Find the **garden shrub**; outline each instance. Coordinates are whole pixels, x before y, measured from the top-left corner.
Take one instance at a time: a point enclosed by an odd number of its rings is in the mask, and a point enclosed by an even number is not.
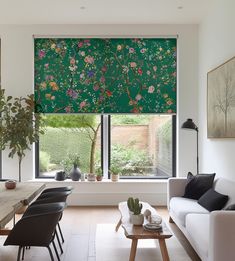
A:
[[[51,163],[56,164],[61,168],[62,167],[60,163],[66,158],[68,154],[76,154],[80,155],[81,163],[80,167],[83,172],[87,172],[89,169],[90,147],[90,141],[87,136],[87,134],[80,129],[58,128],[46,127],[45,134],[40,137],[40,155],[42,151],[47,152],[50,156]],[[73,165],[71,165],[72,170]]]
[[[112,147],[111,157],[111,162],[114,162],[116,166],[117,165],[121,166],[122,170],[122,175],[143,175],[144,172],[147,166],[152,166],[152,162],[146,151],[144,150],[139,149],[135,148],[129,144],[126,146],[119,144],[113,144]]]
[[[40,172],[45,172],[49,171],[50,160],[50,156],[47,152],[43,151],[40,152],[40,157],[39,164]]]

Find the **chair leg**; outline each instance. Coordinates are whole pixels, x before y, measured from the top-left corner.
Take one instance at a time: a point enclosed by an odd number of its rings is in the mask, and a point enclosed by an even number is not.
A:
[[[60,258],[57,250],[55,244],[54,240],[53,239],[52,243],[57,257],[58,261],[60,261]]]
[[[51,261],[54,261],[54,258],[52,252],[49,245],[48,247],[47,247],[47,248],[49,252],[51,259]]]
[[[24,260],[25,249],[26,247],[24,245],[22,255],[22,260]]]
[[[63,249],[58,235],[57,230],[58,229],[55,229],[55,233],[58,243],[58,244],[60,248],[61,254],[63,254]]]
[[[18,250],[17,261],[20,261],[21,253],[22,246],[19,246]]]
[[[58,226],[61,237],[62,241],[62,243],[64,243],[64,239],[60,226],[59,222],[58,225]]]

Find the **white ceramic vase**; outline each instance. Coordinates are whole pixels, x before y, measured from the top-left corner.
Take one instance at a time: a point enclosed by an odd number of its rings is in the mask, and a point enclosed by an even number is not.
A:
[[[142,225],[144,222],[144,215],[142,214],[137,215],[131,214],[130,217],[131,219],[131,223],[134,225]]]

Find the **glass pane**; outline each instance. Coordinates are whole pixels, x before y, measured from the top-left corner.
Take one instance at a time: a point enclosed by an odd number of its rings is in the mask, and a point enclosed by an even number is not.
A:
[[[158,115],[111,115],[111,162],[110,169],[116,169],[120,172],[121,176],[138,177],[167,177],[172,176],[172,116]]]
[[[77,158],[79,162],[79,167],[83,173],[95,172],[96,166],[100,166],[101,158],[101,145],[100,126],[101,120],[100,116],[92,115],[84,115],[53,114],[45,116],[46,123],[45,134],[41,135],[39,145],[40,176],[45,177],[54,177],[56,172],[64,169],[68,175],[74,164]]]

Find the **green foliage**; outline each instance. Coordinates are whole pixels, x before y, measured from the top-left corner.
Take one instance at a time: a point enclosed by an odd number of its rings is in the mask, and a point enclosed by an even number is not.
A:
[[[143,172],[145,167],[147,166],[151,166],[152,162],[150,158],[147,154],[146,151],[135,148],[129,144],[126,146],[119,144],[114,144],[113,146],[112,144],[111,161],[111,167],[110,169],[114,171],[112,172],[116,172],[118,171],[123,175],[131,175],[141,173]],[[114,170],[114,168],[116,169],[117,168],[119,170]]]
[[[66,171],[65,172],[69,174],[70,171],[75,164],[78,167],[80,167],[80,155],[77,153],[68,153],[64,159],[60,162],[60,165],[64,167],[62,168]]]
[[[150,118],[149,116],[143,115],[112,115],[112,125],[142,125],[149,124]]]
[[[93,173],[94,169],[95,159],[95,152],[96,148],[95,146],[100,125],[100,122],[98,122],[98,118],[94,115],[71,115],[67,114],[65,115],[50,115],[46,116],[45,121],[47,126],[50,127],[64,129],[69,129],[73,132],[75,133],[79,132],[83,132],[91,142],[90,143],[91,149],[90,147],[89,173]]]
[[[127,201],[127,204],[130,211],[133,212],[134,215],[138,215],[141,214],[142,207],[143,207],[141,203],[139,203],[139,199],[137,198],[135,199],[131,197],[129,197]]]
[[[29,95],[26,97],[13,98],[12,96],[5,96],[5,92],[3,89],[0,94],[1,123],[0,124],[1,128],[0,132],[1,136],[1,149],[9,148],[9,152],[8,156],[12,158],[16,155],[19,161],[19,181],[21,181],[21,164],[22,160],[25,156],[25,151],[31,149],[30,145],[39,140],[39,133],[43,134],[42,125],[43,127],[41,114],[37,113],[34,113],[35,104],[33,95]]]
[[[69,115],[65,114],[67,115],[49,115],[45,116],[45,122],[46,126],[56,128],[87,128],[92,127],[96,125],[96,116],[94,115]]]
[[[81,164],[79,166],[83,172],[89,172],[90,155],[91,143],[90,139],[87,136],[81,129],[76,131],[73,129],[66,129],[46,127],[45,130],[45,135],[40,137],[40,151],[46,151],[50,155],[51,159],[51,163],[58,165],[58,168],[64,167],[65,165],[68,166],[65,171],[70,171],[73,166],[73,161],[68,159],[68,155],[79,155]],[[65,162],[67,158],[68,162],[69,163],[65,163]],[[61,165],[62,161],[64,161],[62,167]]]
[[[41,151],[40,154],[39,164],[40,172],[45,172],[49,171],[50,160],[50,156],[47,152]]]
[[[157,133],[159,137],[159,139],[161,139],[168,144],[170,144],[172,140],[172,123],[171,119],[167,121],[158,128],[158,132]]]

